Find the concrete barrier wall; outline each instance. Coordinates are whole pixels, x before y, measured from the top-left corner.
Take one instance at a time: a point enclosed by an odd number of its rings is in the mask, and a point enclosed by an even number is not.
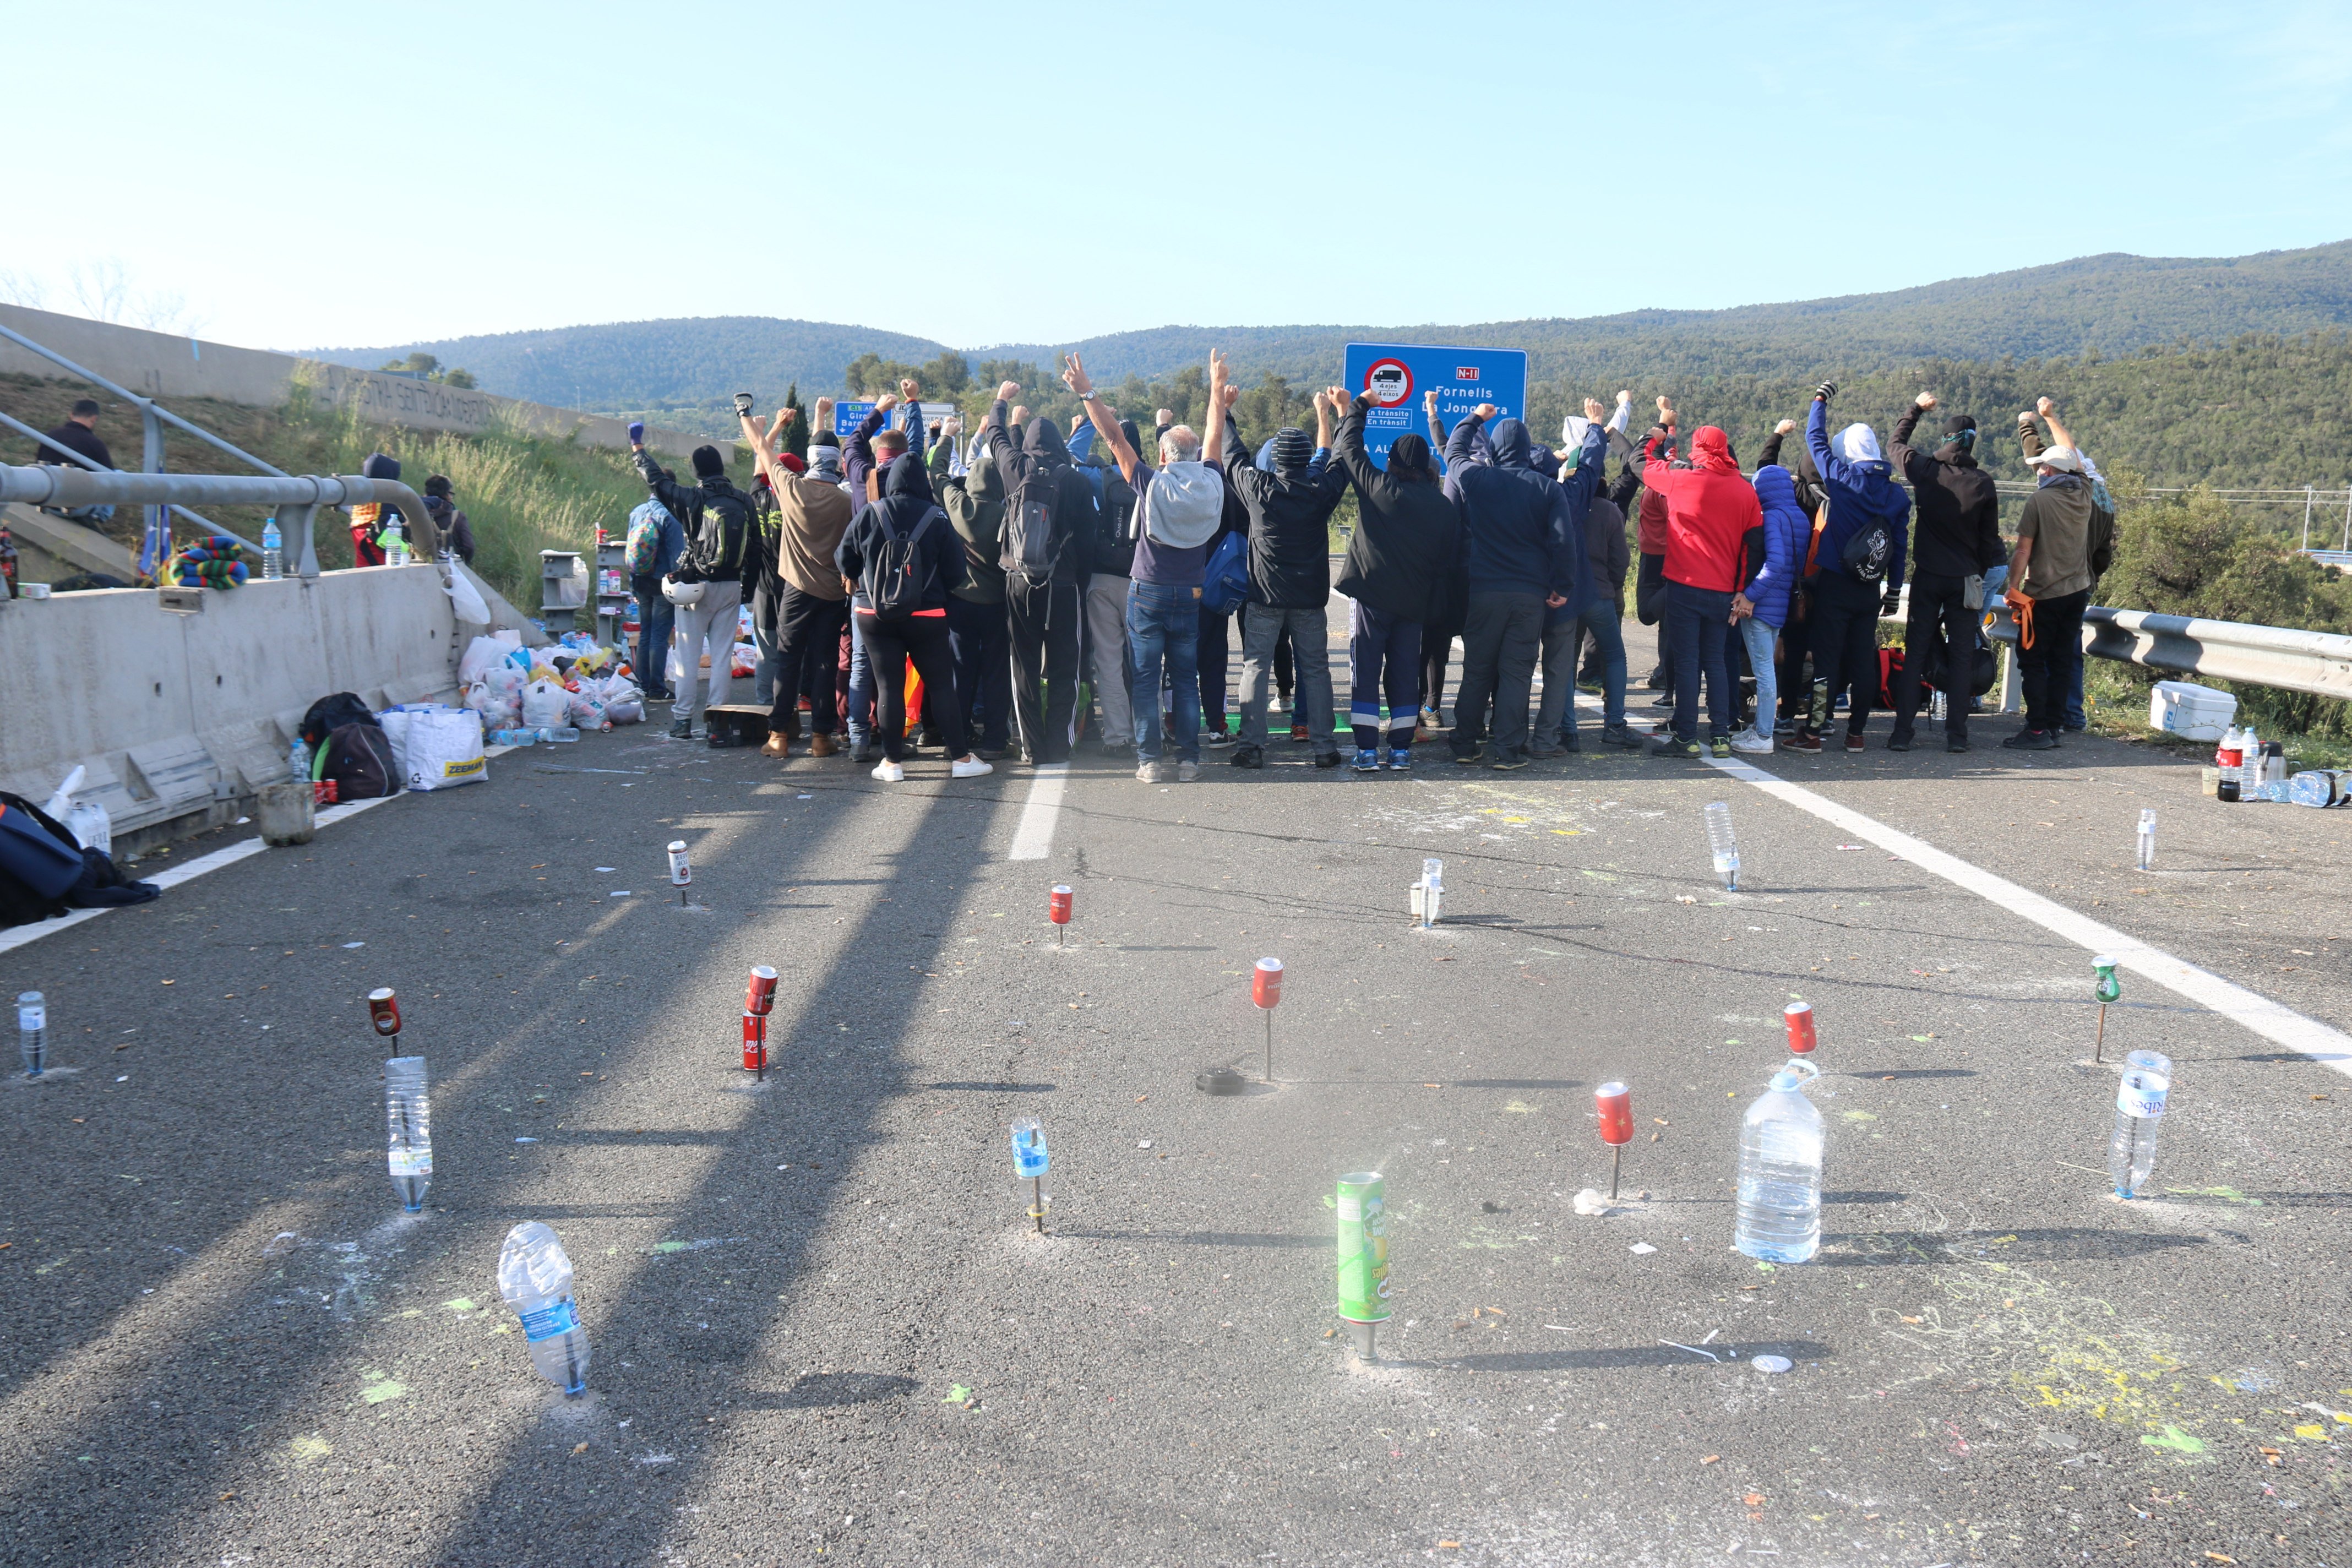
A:
[[[252,406],[277,407],[300,384],[320,405],[356,409],[363,419],[408,428],[475,434],[515,425],[529,432],[563,437],[577,429],[583,444],[621,449],[626,447],[625,421],[275,353],[248,349],[0,303],[0,323],[135,393],[167,403],[173,397],[204,396]],[[72,379],[56,363],[0,338],[0,372],[53,379]],[[682,458],[710,437],[648,425],[646,446]]]
[[[0,668],[9,671],[12,695],[0,728],[0,787],[41,801],[77,763],[89,775],[77,795],[106,805],[120,833],[139,841],[185,834],[232,817],[257,785],[285,777],[288,746],[310,704],[334,691],[354,691],[377,710],[401,701],[454,700],[460,627],[435,565],[361,569],[204,592],[201,614],[167,612],[153,590],[101,590],[0,603]]]

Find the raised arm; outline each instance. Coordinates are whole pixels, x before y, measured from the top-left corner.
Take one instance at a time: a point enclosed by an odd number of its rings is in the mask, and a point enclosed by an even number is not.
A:
[[[1206,406],[1202,460],[1213,468],[1222,468],[1225,412],[1232,400],[1228,367],[1223,351],[1213,350],[1210,356],[1208,401]]]
[[[2057,415],[2053,402],[2045,396],[2038,399],[2037,411],[2049,426],[2053,444],[2068,447],[2080,455],[2081,449]]]
[[[1097,394],[1078,355],[1067,355],[1062,379],[1079,398],[1088,428],[1108,444],[1123,478],[1131,487],[1139,484],[1137,474],[1141,459],[1126,439],[1114,409]],[[1074,431],[1070,446],[1074,453],[1078,451],[1077,431]]]

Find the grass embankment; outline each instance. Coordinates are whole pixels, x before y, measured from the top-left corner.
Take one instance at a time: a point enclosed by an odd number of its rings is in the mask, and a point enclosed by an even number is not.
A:
[[[299,390],[286,405],[269,410],[200,398],[169,400],[172,411],[279,468],[293,474],[353,474],[369,454],[382,450],[403,462],[403,480],[421,492],[426,477],[436,472],[451,479],[458,506],[468,513],[477,541],[476,570],[521,609],[535,612],[540,599],[540,550],[592,551],[597,524],[617,532],[646,493],[625,453],[585,447],[569,439],[506,428],[474,436],[428,433],[368,424],[345,413],[313,405]],[[120,466],[137,468],[143,440],[138,411],[76,383],[0,375],[0,410],[40,430],[62,424],[74,399],[95,395],[104,405],[97,428]],[[244,474],[254,471],[229,455],[179,431],[167,431],[167,464],[173,472]],[[322,513],[317,522],[318,553],[325,570],[350,567],[353,550],[341,514]],[[257,542],[265,513],[258,508],[195,509],[245,537]],[[0,432],[0,462],[28,463],[34,455],[31,438]],[[111,536],[136,551],[141,521],[128,508],[117,517]],[[184,539],[194,528],[182,520],[176,531]]]

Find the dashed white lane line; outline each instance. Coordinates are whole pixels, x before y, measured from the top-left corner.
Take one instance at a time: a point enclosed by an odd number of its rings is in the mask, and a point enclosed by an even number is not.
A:
[[[2352,1036],[2219,976],[1817,794],[1743,762],[1705,758],[1712,767],[1833,825],[2093,952],[2115,957],[2120,964],[2276,1045],[2306,1056],[2352,1078]]]
[[[1043,860],[1049,855],[1068,773],[1067,763],[1040,764],[1034,771],[1007,858],[1011,860]]]

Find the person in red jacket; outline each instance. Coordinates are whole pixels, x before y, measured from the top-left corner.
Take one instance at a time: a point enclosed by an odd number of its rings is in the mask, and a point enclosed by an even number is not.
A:
[[[1692,437],[1690,468],[1673,468],[1662,455],[1669,436],[1664,426],[1654,427],[1644,446],[1643,485],[1664,498],[1668,515],[1663,574],[1666,583],[1665,630],[1673,650],[1674,716],[1672,735],[1653,743],[1656,752],[1695,758],[1704,754],[1696,735],[1699,682],[1703,669],[1709,709],[1709,746],[1715,756],[1728,757],[1736,708],[1726,652],[1734,594],[1742,584],[1742,548],[1750,531],[1762,528],[1762,509],[1753,488],[1741,473],[1724,430],[1711,426],[1700,427]]]
[[[1665,585],[1664,570],[1668,513],[1662,495],[1644,487],[1640,495],[1636,547],[1639,555],[1635,603],[1637,616],[1643,625],[1656,626],[1657,663],[1645,683],[1662,693],[1653,706],[1672,707],[1672,647],[1664,621]],[[1663,457],[1671,464],[1675,459],[1673,446],[1677,416],[1664,395],[1657,397],[1658,426],[1666,433]]]

